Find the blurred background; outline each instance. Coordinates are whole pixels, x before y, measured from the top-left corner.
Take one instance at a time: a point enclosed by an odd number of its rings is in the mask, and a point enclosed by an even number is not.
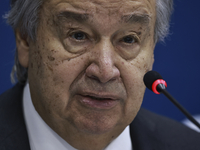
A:
[[[158,71],[163,77],[167,82],[168,86],[168,90],[189,112],[193,115],[200,115],[200,90],[199,86],[200,82],[200,10],[199,8],[200,4],[200,0],[185,1],[181,0],[175,0],[174,8],[175,10],[172,17],[170,34],[164,43],[158,43],[155,50],[155,61],[154,70]],[[0,23],[0,94],[11,87],[12,87],[10,80],[10,74],[14,61],[15,45],[15,41],[13,32],[11,28],[7,25],[5,20],[2,17],[5,13],[9,11],[9,0],[0,0],[0,16],[1,14]],[[147,89],[144,98],[143,107],[160,114],[174,119],[178,121],[181,121],[185,119],[185,116],[166,98],[162,95],[157,95]]]

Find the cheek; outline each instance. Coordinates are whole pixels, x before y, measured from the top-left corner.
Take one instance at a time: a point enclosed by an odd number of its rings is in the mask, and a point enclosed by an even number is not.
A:
[[[133,60],[129,62],[124,61],[121,63],[123,67],[121,67],[121,75],[123,79],[124,84],[126,89],[128,98],[125,104],[124,111],[127,116],[129,116],[129,121],[133,121],[132,120],[135,116],[140,108],[140,107],[142,103],[145,90],[145,86],[143,82],[143,77],[146,72],[150,69],[151,69],[152,63],[150,56],[150,54],[146,55],[141,53],[138,57]]]
[[[84,57],[80,56],[75,58],[71,58],[66,56],[58,51],[54,50],[46,50],[45,52],[43,48],[42,50],[38,50],[32,51],[29,67],[29,82],[32,87],[34,95],[34,99],[36,100],[36,104],[39,105],[42,103],[42,106],[46,108],[49,113],[53,110],[57,112],[61,112],[65,108],[67,107],[68,101],[70,94],[69,90],[71,85],[78,77],[82,73],[85,66],[84,60],[86,60]]]
[[[142,71],[138,68],[135,66],[129,65],[128,69],[126,70],[126,74],[125,74],[124,75],[124,82],[127,94],[127,98],[124,104],[123,110],[124,114],[124,121],[128,123],[126,124],[130,124],[133,120],[137,114],[141,106],[143,99],[145,88],[144,84],[143,83],[143,71]],[[124,70],[124,74],[125,72]]]
[[[151,70],[152,66],[152,62],[150,58],[151,57],[145,57],[141,55],[140,55],[132,61],[128,62],[125,61],[121,63],[123,64],[121,68],[121,75],[123,79],[126,89],[128,95],[132,95],[135,91],[140,91],[140,89],[144,89],[143,77],[146,72],[150,70]]]

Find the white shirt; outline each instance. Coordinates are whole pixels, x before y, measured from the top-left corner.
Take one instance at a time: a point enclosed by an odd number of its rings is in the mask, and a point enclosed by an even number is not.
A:
[[[34,107],[30,96],[29,84],[27,83],[24,89],[23,98],[23,105],[25,121],[27,129],[29,140],[31,150],[77,150],[74,148],[70,145],[55,132],[46,124],[37,112]],[[129,125],[120,135],[107,146],[105,150],[132,150],[131,137],[130,139]]]

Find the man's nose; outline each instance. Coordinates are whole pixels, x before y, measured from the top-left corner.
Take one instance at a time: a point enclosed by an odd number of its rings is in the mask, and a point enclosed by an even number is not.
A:
[[[89,66],[87,67],[86,71],[86,75],[90,78],[97,80],[102,83],[106,83],[110,81],[115,80],[120,77],[120,72],[118,68],[116,67],[116,63],[115,52],[114,47],[110,40],[108,39],[104,39],[100,41],[102,42],[97,43],[91,53],[91,62]]]

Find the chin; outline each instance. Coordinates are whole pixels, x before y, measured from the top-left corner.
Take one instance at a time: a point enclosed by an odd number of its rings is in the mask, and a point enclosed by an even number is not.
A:
[[[82,132],[89,134],[96,135],[105,134],[113,131],[114,130],[116,125],[112,124],[104,124],[106,123],[102,124],[98,123],[99,124],[94,123],[90,124],[86,123],[88,124],[82,124],[82,127],[78,129],[81,129]]]
[[[71,124],[72,125],[80,132],[86,133],[89,134],[104,134],[108,132],[112,132],[112,130],[115,130],[119,121],[119,118],[115,116],[110,115],[106,115],[100,112],[96,113],[94,112],[89,114],[88,114],[84,116],[84,115],[77,117],[73,119],[72,118],[69,120]]]

